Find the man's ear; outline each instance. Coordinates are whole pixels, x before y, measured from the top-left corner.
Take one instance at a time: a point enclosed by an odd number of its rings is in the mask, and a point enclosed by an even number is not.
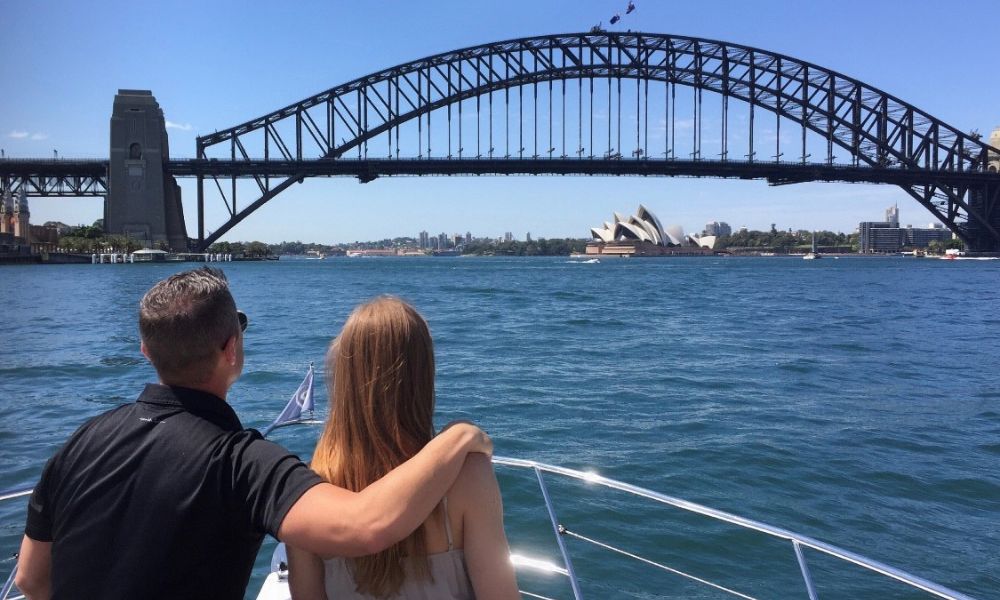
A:
[[[140,346],[140,350],[144,357],[145,357],[152,362],[150,358],[148,349],[144,341],[141,341]]]
[[[231,366],[235,366],[237,361],[237,346],[239,342],[238,335],[232,335],[227,341],[223,349],[223,353],[226,363]]]

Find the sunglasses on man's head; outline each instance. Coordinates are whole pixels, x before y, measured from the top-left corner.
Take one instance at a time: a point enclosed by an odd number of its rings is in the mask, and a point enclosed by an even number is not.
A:
[[[237,315],[239,323],[240,328],[242,332],[245,332],[247,328],[249,323],[247,315],[243,312],[237,309]]]

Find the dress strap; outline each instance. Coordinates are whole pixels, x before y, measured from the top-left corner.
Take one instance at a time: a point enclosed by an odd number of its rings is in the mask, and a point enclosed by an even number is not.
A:
[[[448,545],[448,550],[449,552],[453,550],[453,539],[449,516],[448,513],[448,501],[447,496],[442,498],[442,504],[444,516],[444,521],[445,529]]]

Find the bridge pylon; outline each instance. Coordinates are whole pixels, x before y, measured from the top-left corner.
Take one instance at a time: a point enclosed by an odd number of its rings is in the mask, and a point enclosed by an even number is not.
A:
[[[1000,184],[984,184],[969,191],[969,204],[970,210],[982,215],[982,219],[969,219],[966,227],[967,235],[966,243],[969,250],[974,252],[993,253],[1000,253]]]
[[[169,159],[169,148],[163,112],[150,91],[121,89],[115,97],[110,127],[110,151],[108,196],[105,205],[104,221],[106,234],[126,235],[148,246],[165,245],[174,251],[188,251],[188,244],[181,200],[181,191],[175,179],[167,170],[165,165]]]

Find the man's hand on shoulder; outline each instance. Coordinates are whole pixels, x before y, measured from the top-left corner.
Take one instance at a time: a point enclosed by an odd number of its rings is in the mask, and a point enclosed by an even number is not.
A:
[[[438,435],[443,436],[449,435],[454,437],[460,443],[464,443],[467,452],[472,453],[481,453],[491,457],[493,453],[493,443],[489,436],[481,429],[470,421],[464,420],[457,420],[449,423],[444,427]]]
[[[359,556],[378,552],[406,537],[424,521],[455,481],[467,458],[471,455],[487,463],[493,450],[492,440],[480,428],[467,422],[452,422],[415,456],[360,492],[355,493],[327,484],[316,485],[303,494],[288,511],[278,531],[278,539],[322,557],[339,556]]]

